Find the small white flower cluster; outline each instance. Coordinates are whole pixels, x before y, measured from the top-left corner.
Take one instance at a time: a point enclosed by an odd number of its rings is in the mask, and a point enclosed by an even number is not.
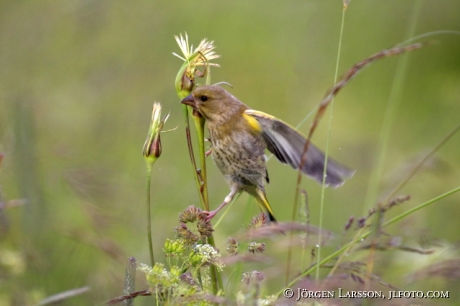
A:
[[[225,266],[225,265],[220,262],[221,255],[215,248],[208,244],[204,244],[200,245],[195,245],[193,250],[201,256],[202,263],[210,263],[214,265],[221,271],[222,271]]]
[[[146,274],[150,273],[152,271],[152,267],[151,267],[146,264],[142,263],[141,262],[137,268],[138,271],[141,271],[145,273]]]

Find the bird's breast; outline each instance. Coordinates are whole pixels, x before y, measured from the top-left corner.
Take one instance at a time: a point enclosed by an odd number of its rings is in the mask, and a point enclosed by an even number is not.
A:
[[[231,130],[223,129],[210,129],[209,133],[212,146],[211,153],[214,162],[224,175],[242,175],[246,176],[249,173],[265,173],[265,163],[264,154],[265,144],[260,135],[251,133],[245,133],[244,131],[236,129]]]

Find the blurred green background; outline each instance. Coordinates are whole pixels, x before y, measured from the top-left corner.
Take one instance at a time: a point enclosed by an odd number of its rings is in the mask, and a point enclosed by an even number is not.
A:
[[[154,240],[157,259],[163,260],[161,249],[166,237],[172,238],[179,212],[191,204],[199,205],[186,146],[182,109],[174,89],[174,78],[182,62],[170,53],[180,51],[173,36],[187,32],[195,47],[204,36],[215,41],[221,67],[212,70],[212,82],[226,81],[232,84],[231,92],[253,108],[272,114],[295,126],[316,106],[333,83],[342,11],[341,1],[149,1],[1,1],[0,6],[0,152],[4,154],[0,177],[2,200],[27,199],[27,204],[0,211],[0,305],[33,305],[47,296],[78,287],[91,286],[91,292],[66,301],[64,305],[88,305],[100,303],[122,294],[124,271],[129,256],[148,264],[148,250],[145,234],[145,165],[141,152],[149,124],[152,102],[161,100],[164,113],[172,113],[164,129],[179,128],[162,136],[163,154],[154,167],[152,186]],[[396,113],[393,119],[383,175],[379,179],[379,199],[383,198],[405,175],[414,164],[460,122],[460,35],[444,35],[427,38],[437,42],[410,54]],[[357,171],[341,189],[326,191],[324,227],[339,234],[350,215],[362,216],[369,180],[379,149],[377,143],[396,71],[401,64],[400,57],[381,60],[360,73],[336,98],[330,140],[330,155]],[[460,2],[456,0],[424,1],[423,0],[352,1],[346,15],[339,75],[364,58],[407,39],[407,29],[416,17],[415,35],[442,30],[460,31]],[[391,210],[386,217],[393,216],[460,185],[460,135],[455,135],[399,193],[412,195],[411,201]],[[431,237],[448,245],[459,244],[460,195],[456,194],[412,215],[387,230],[416,246],[416,236]],[[267,187],[268,197],[279,220],[290,220],[297,172],[273,159],[268,164],[271,182]],[[245,226],[258,208],[243,194],[214,233],[218,246],[224,253],[226,238]],[[228,193],[228,188],[209,158],[210,204],[215,208]],[[302,185],[308,192],[312,224],[318,224],[320,185],[304,178]],[[405,273],[414,272],[405,264],[406,271],[392,275],[378,274],[398,287],[407,288]],[[326,143],[328,119],[326,115],[314,137],[314,142],[323,149]],[[410,263],[426,260],[420,255],[410,255]],[[458,279],[440,288],[458,288]],[[150,300],[139,298],[135,305],[146,305]],[[137,289],[147,289],[140,276]],[[308,133],[309,122],[299,129]],[[446,303],[460,300],[458,294]]]

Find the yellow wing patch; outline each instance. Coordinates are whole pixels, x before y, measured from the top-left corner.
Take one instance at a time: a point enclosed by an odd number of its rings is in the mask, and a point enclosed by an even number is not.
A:
[[[262,128],[258,121],[253,116],[249,115],[245,112],[244,114],[243,112],[243,116],[248,123],[251,127],[254,131],[255,130],[260,133],[261,131],[262,133]]]
[[[247,109],[243,114],[243,115],[250,125],[259,132],[263,131],[262,130],[262,127],[259,122],[256,118],[262,118],[270,120],[275,120],[279,121],[279,120],[272,116],[263,112],[251,109]]]

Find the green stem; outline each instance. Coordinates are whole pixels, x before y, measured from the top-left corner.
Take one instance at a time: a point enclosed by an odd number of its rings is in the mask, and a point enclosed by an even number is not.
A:
[[[328,134],[326,140],[325,153],[325,157],[323,175],[323,179],[321,191],[320,207],[319,218],[319,229],[318,240],[317,244],[318,248],[316,259],[317,258],[316,280],[320,279],[319,278],[321,254],[322,244],[322,235],[321,231],[324,217],[323,216],[325,197],[325,190],[326,186],[325,183],[327,170],[328,156],[329,144],[332,125],[334,98],[332,98],[330,106],[330,113],[328,127]],[[338,49],[336,61],[335,73],[334,78],[334,84],[338,83],[337,82],[342,43],[343,36],[346,7],[344,7],[342,13],[342,19],[339,38]]]
[[[146,189],[147,193],[146,197],[147,201],[147,233],[150,256],[151,267],[152,266],[153,267],[155,263],[153,249],[153,244],[151,228],[151,195],[150,197],[151,191],[150,189],[151,185],[151,179],[152,165],[148,165],[147,180],[147,187]]]
[[[200,160],[200,167],[201,165],[200,172],[201,178],[200,187],[199,191],[200,191],[203,203],[204,210],[209,211],[208,191],[207,184],[207,174],[205,150],[204,139],[205,121],[202,116],[193,116],[195,124],[197,140],[199,148]]]
[[[195,124],[197,138],[199,149],[200,158],[201,174],[201,181],[199,184],[199,191],[202,201],[203,206],[206,211],[209,211],[208,191],[207,184],[206,158],[205,154],[204,135],[204,127],[205,121],[203,117],[199,116],[193,116]],[[210,270],[213,289],[213,293],[217,295],[219,288],[223,288],[223,283],[221,275],[215,266],[211,266]],[[208,238],[208,242],[211,246],[215,247],[214,237],[212,235]]]
[[[210,270],[211,274],[211,278],[213,290],[213,292],[216,296],[220,288],[224,289],[223,288],[222,274],[218,271],[216,266],[212,265]],[[208,238],[208,242],[211,246],[215,247],[215,243],[214,238],[212,235]]]
[[[387,221],[382,224],[383,227],[392,224],[409,215],[427,206],[431,205],[431,204],[455,193],[460,191],[460,186],[439,196],[419,205],[405,212],[404,212],[397,216]]]
[[[189,115],[188,107],[185,104],[183,107],[184,112],[184,116],[186,128],[186,133],[187,145],[189,152],[190,159],[192,164],[193,176],[195,179],[196,186],[198,191],[199,191],[199,195],[202,208],[205,209],[204,199],[202,194],[200,191],[201,187],[201,183],[198,175],[196,163],[193,150],[193,146],[192,143],[190,130]]]

